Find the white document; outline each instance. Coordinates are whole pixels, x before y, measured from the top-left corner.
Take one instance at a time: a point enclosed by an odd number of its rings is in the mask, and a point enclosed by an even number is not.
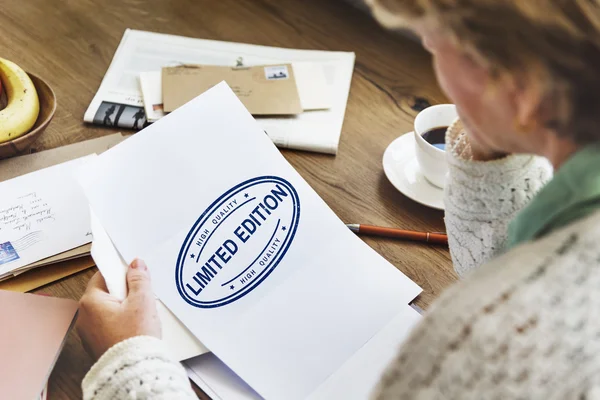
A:
[[[281,147],[335,154],[338,148],[355,60],[355,53],[289,49],[191,38],[127,29],[97,93],[85,113],[84,120],[89,123],[126,128],[139,129],[146,124],[143,97],[138,81],[140,73],[148,71],[160,71],[162,67],[180,64],[236,65],[239,59],[247,66],[271,64],[294,63],[310,62],[318,64],[324,73],[326,84],[320,104],[313,104],[318,108],[330,104],[330,109],[303,113],[295,117],[271,118],[262,118],[258,121],[275,144]],[[302,77],[311,76],[310,67],[300,65],[300,82],[306,81]],[[305,95],[305,101],[315,101]],[[304,85],[299,89],[301,96]]]
[[[355,353],[353,357],[322,384],[308,399],[313,400],[327,400],[332,399],[361,400],[370,398],[377,386],[385,370],[394,359],[400,347],[413,329],[421,319],[421,315],[411,307],[407,305],[400,307],[399,313],[374,337]]]
[[[90,220],[87,201],[74,176],[77,169],[96,156],[92,155],[64,163],[31,173],[0,183],[0,277],[5,276],[32,263],[91,242]]]
[[[333,87],[328,82],[325,72],[324,66],[317,62],[293,62],[292,65],[301,104],[304,111],[325,110],[330,109],[333,103],[332,94]]]
[[[421,318],[417,311],[408,306],[402,306],[399,314],[387,325],[354,354],[352,358],[330,377],[309,397],[313,400],[324,399],[364,400],[371,397],[388,365],[394,360],[398,350],[408,335]],[[254,400],[262,398],[212,353],[210,353],[188,360],[184,363],[190,379],[214,400]]]
[[[139,78],[140,87],[143,99],[144,108],[147,119],[150,122],[155,122],[167,114],[163,110],[162,87],[162,73],[159,69],[158,71],[142,72],[140,73]]]
[[[128,265],[119,254],[94,212],[90,208],[91,225],[93,236],[91,255],[104,278],[110,294],[121,300],[125,299],[127,293],[126,276]],[[162,340],[175,359],[182,361],[208,352],[207,348],[167,309],[158,298],[156,304],[158,314],[162,327]]]
[[[229,368],[212,353],[208,353],[186,361],[183,363],[189,378],[213,400],[259,400],[263,398],[257,393]]]
[[[126,276],[128,265],[122,258],[118,252],[114,247],[110,238],[102,226],[103,225],[90,207],[90,219],[93,238],[91,251],[91,255],[102,275],[105,280],[107,288],[110,294],[121,300],[125,299],[127,292]]]
[[[227,85],[221,83],[133,137],[103,154],[83,169],[80,181],[92,207],[116,247],[127,263],[137,256],[146,261],[152,273],[155,292],[170,310],[215,354],[258,393],[268,399],[296,399],[308,397],[330,376],[339,369],[421,291],[419,287],[354,235],[281,155]],[[178,146],[164,146],[168,141]]]

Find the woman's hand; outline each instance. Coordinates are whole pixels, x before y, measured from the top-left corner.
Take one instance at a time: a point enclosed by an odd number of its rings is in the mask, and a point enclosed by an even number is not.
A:
[[[477,139],[470,135],[468,130],[466,130],[470,145],[471,149],[472,159],[476,161],[489,161],[499,159],[506,157],[509,153],[499,152],[495,151],[481,144]]]
[[[92,277],[85,292],[80,301],[77,328],[80,337],[87,352],[96,360],[107,350],[114,345],[126,339],[142,335],[161,337],[161,327],[156,308],[155,299],[151,286],[150,277],[146,264],[142,261],[136,259],[130,264],[127,274],[128,295],[125,300],[121,301],[109,294],[103,276],[98,272]]]
[[[496,151],[491,147],[483,143],[481,139],[482,135],[477,132],[467,123],[463,119],[463,128],[465,132],[468,139],[471,150],[472,159],[476,161],[489,161],[499,159],[504,157],[508,155],[508,153]]]

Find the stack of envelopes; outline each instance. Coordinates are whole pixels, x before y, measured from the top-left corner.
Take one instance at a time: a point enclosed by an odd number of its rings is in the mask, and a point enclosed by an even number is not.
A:
[[[73,174],[78,166],[85,162],[85,157],[101,153],[124,140],[124,136],[119,133],[25,156],[0,161],[0,263],[0,289],[25,292],[95,265],[90,257],[91,238],[88,205]]]

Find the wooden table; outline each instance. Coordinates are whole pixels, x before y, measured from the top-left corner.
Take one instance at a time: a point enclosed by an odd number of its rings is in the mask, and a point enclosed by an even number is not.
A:
[[[385,147],[397,137],[410,131],[414,117],[423,104],[447,102],[435,82],[430,58],[417,42],[385,31],[366,14],[339,0],[143,0],[3,0],[0,15],[0,56],[16,62],[29,71],[43,77],[56,91],[59,106],[54,121],[35,146],[36,150],[48,149],[113,133],[113,130],[82,124],[83,114],[97,89],[126,28],[130,28],[203,38],[295,48],[352,51],[356,52],[356,64],[339,151],[337,157],[303,152],[282,151],[289,161],[344,221],[374,224],[419,230],[444,231],[443,213],[419,205],[397,192],[384,175],[381,163]],[[365,237],[366,242],[424,289],[416,304],[426,308],[455,278],[448,251],[443,248],[385,239]],[[92,363],[83,350],[77,335],[72,332],[50,379],[49,399],[75,399],[81,397],[80,382]],[[38,291],[62,297],[79,299],[93,271],[89,270],[45,287]]]

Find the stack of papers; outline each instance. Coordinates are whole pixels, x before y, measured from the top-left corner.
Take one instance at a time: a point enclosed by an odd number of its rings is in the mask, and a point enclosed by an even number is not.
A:
[[[163,105],[163,95],[162,68],[186,65],[222,66],[233,70],[240,65],[245,67],[268,66],[281,68],[290,65],[284,76],[292,74],[295,80],[302,110],[314,110],[291,116],[270,116],[259,119],[260,125],[278,147],[337,154],[355,59],[355,53],[288,49],[236,43],[197,39],[127,29],[104,78],[84,117],[85,122],[131,129],[140,129],[164,116]],[[281,70],[264,70],[267,77],[280,77]]]
[[[211,353],[189,361],[190,372],[220,397],[228,399],[228,391],[270,399],[337,398],[356,397],[372,390],[377,378],[394,353],[394,348],[414,324],[419,315],[408,305],[422,290],[353,234],[280,154],[226,83],[221,83],[136,135],[81,167],[79,179],[99,224],[110,240],[103,251],[113,251],[124,261],[120,264],[97,262],[111,293],[125,292],[124,268],[137,256],[145,260],[151,270],[155,295]],[[164,146],[172,141],[178,146]]]
[[[75,170],[90,160],[92,156],[88,156],[51,167],[0,183],[0,244],[0,279],[7,278],[38,266],[36,262],[55,255],[84,245],[92,240],[87,202],[73,175]]]
[[[61,262],[78,259],[89,254],[91,239],[87,201],[73,175],[78,166],[85,162],[88,155],[102,152],[125,139],[120,133],[104,137],[38,153],[0,161],[0,190],[3,195],[0,199],[0,279],[7,279],[31,270],[49,266]],[[32,289],[40,285],[65,276],[64,271],[76,272],[92,265],[88,262],[75,262],[51,273],[43,273],[34,279],[29,279],[16,286],[11,283],[3,282],[0,288],[19,291]]]

